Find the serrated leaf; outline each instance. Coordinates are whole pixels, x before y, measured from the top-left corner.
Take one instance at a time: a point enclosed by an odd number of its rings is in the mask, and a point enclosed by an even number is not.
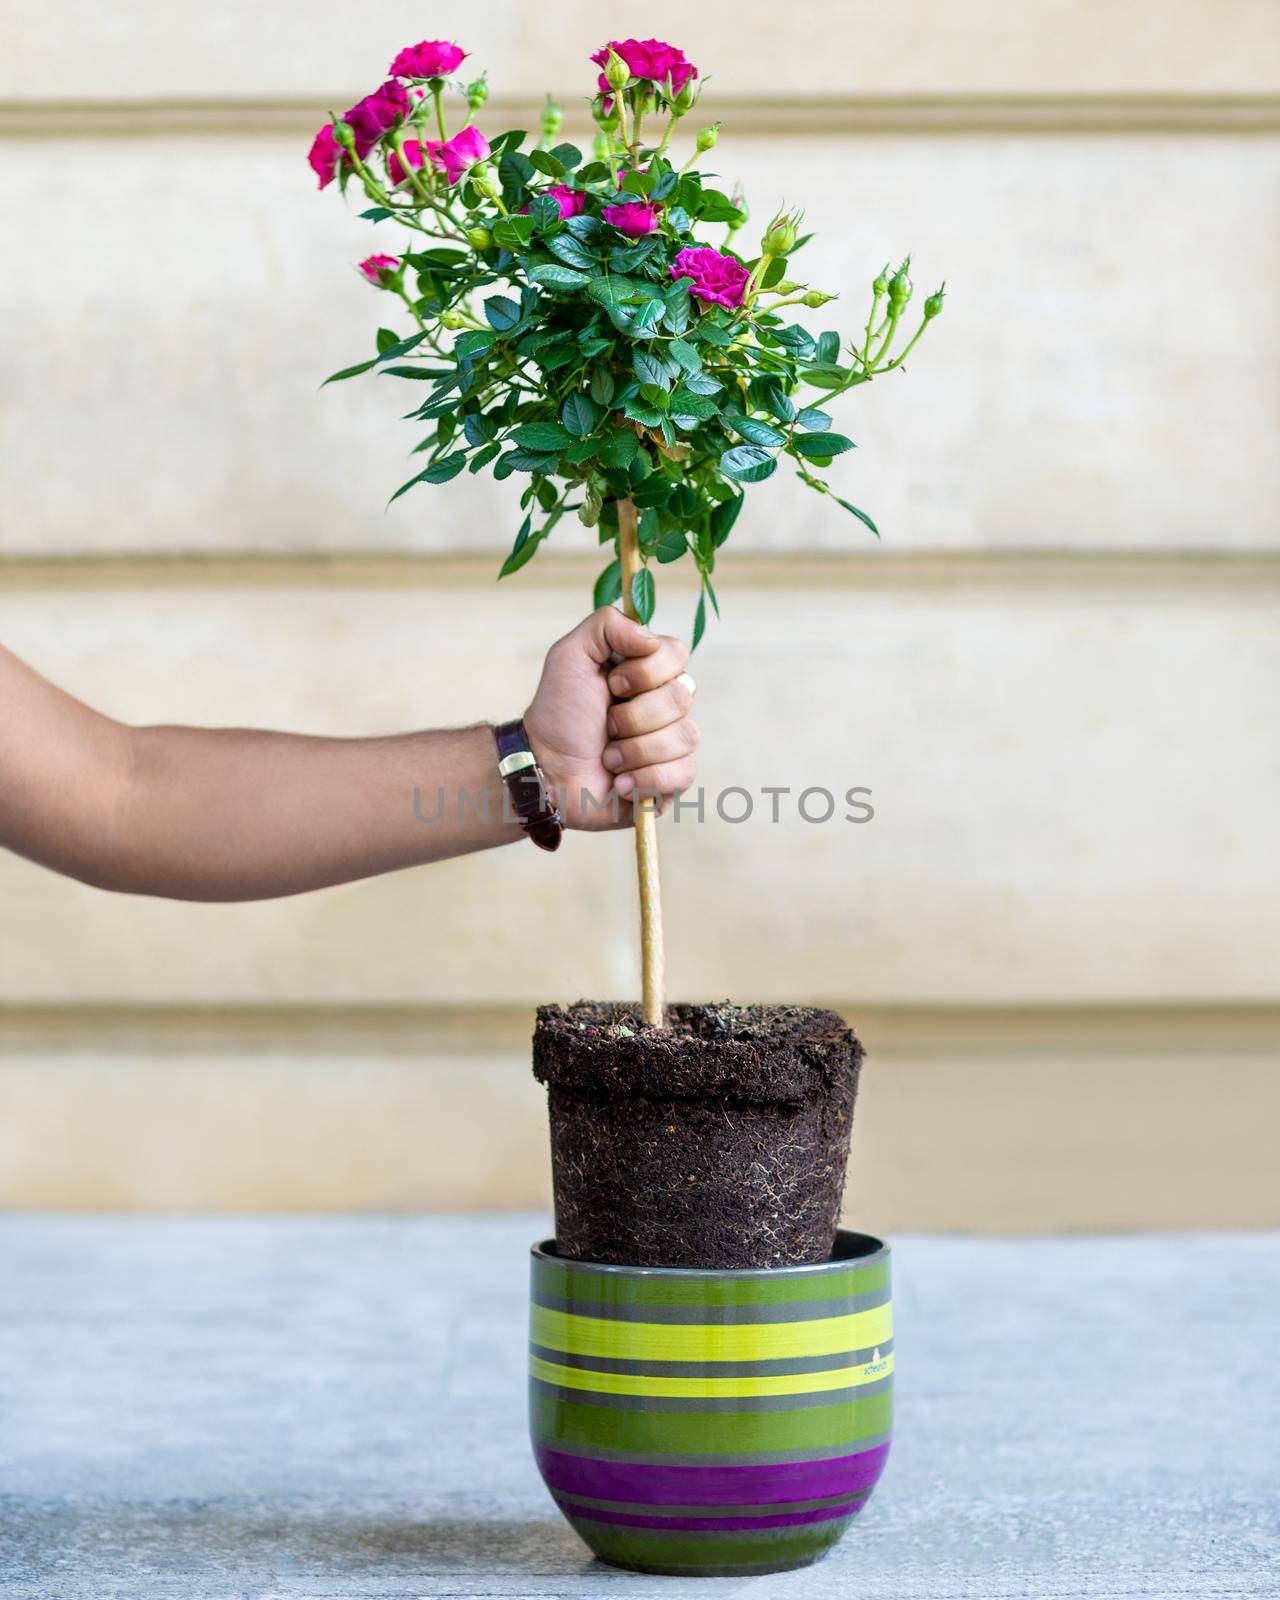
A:
[[[797,425],[801,428],[808,431],[817,431],[829,428],[832,419],[830,415],[818,408],[806,407],[798,413],[795,419]]]
[[[724,420],[727,426],[749,443],[765,447],[778,448],[787,443],[787,436],[779,430],[760,419],[744,416],[726,416]]]
[[[374,358],[338,371],[324,380],[320,387],[323,388],[329,384],[345,380],[368,371],[378,363]]]
[[[823,365],[837,364],[840,350],[840,342],[838,332],[828,330],[820,334],[816,342],[815,353],[816,361]]]
[[[598,267],[597,257],[572,234],[566,231],[546,241],[546,248],[568,266],[578,269],[590,269]]]
[[[610,436],[602,447],[602,456],[610,466],[620,469],[628,468],[636,456],[639,448],[639,437],[631,430],[617,429]]]
[[[376,360],[376,364],[381,364],[409,353],[420,345],[426,337],[426,332],[418,332],[387,346],[381,350]]]
[[[484,303],[485,317],[496,332],[507,332],[521,321],[522,311],[520,304],[506,296],[496,295],[488,298]]]
[[[494,459],[501,451],[501,445],[495,441],[484,446],[473,455],[469,463],[468,470],[472,475],[477,474]]]
[[[669,388],[671,380],[665,364],[660,358],[646,351],[638,350],[633,355],[633,370],[642,385],[653,385],[664,392]]]
[[[776,470],[777,460],[766,450],[753,444],[743,444],[726,451],[720,458],[720,470],[727,476],[745,482],[758,482],[768,478]]]
[[[511,250],[520,250],[528,244],[534,231],[535,223],[532,216],[518,214],[502,218],[491,226],[495,242],[503,248]]]
[[[551,178],[558,180],[565,175],[566,169],[561,161],[549,152],[536,149],[529,153],[528,160],[536,170]]]
[[[448,482],[459,474],[467,463],[468,455],[466,450],[451,453],[441,458],[426,469],[421,475],[422,481],[433,485]]]
[[[726,540],[740,513],[745,502],[745,495],[737,494],[727,500],[717,503],[710,513],[709,526],[713,546],[717,548]]]
[[[878,528],[870,516],[846,500],[833,494],[832,497],[845,509],[865,524],[877,539],[881,537]]]
[[[653,617],[656,603],[656,593],[653,575],[648,567],[644,567],[633,576],[631,586],[631,597],[632,605],[641,624],[647,625]]]
[[[682,387],[694,394],[701,396],[711,396],[720,392],[723,387],[722,383],[704,371],[703,372],[689,373],[684,380]]]
[[[539,540],[538,536],[531,535],[531,517],[526,517],[521,525],[512,549],[499,571],[499,579],[506,577],[524,565],[535,553]]]
[[[434,371],[429,368],[414,366],[397,366],[393,367],[383,367],[380,376],[390,376],[417,381],[430,381],[435,375]]]
[[[667,346],[668,353],[688,374],[700,371],[702,364],[701,358],[694,346],[682,338],[674,338]]]
[[[576,393],[566,399],[561,410],[561,417],[564,427],[579,440],[591,433],[599,418],[599,411],[596,405],[587,395]]]
[[[706,623],[706,614],[705,595],[700,595],[695,614],[691,647],[691,653],[696,649],[705,631]]]
[[[622,590],[621,568],[619,561],[615,559],[606,566],[597,578],[593,591],[593,608],[615,603],[621,596]]]
[[[514,428],[511,438],[518,445],[526,449],[543,452],[557,451],[569,442],[570,435],[566,427],[557,422],[529,422]]]
[[[589,383],[589,391],[593,400],[602,406],[608,406],[613,399],[615,392],[615,382],[613,374],[606,366],[596,366],[592,371]]]
[[[793,448],[801,455],[810,460],[827,460],[854,448],[854,442],[839,433],[817,432],[796,437],[793,441]]]
[[[636,309],[633,320],[637,329],[641,331],[646,331],[656,327],[663,318],[664,310],[664,303],[658,299],[650,299]]]
[[[654,547],[654,553],[660,563],[667,564],[683,557],[688,551],[688,543],[685,535],[677,530],[669,530],[660,536]]]
[[[552,147],[550,154],[567,170],[571,170],[579,166],[582,160],[582,153],[580,149],[571,143],[565,142]]]
[[[526,273],[530,280],[553,288],[568,289],[580,288],[589,281],[587,274],[581,271],[562,264],[548,263],[530,267]]]

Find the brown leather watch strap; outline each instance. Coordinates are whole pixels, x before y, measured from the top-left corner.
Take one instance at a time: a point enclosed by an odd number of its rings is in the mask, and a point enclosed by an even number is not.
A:
[[[564,831],[561,816],[538,764],[522,721],[518,719],[495,726],[494,732],[499,760],[499,771],[510,797],[512,808],[526,834],[543,850],[553,851],[559,848]]]

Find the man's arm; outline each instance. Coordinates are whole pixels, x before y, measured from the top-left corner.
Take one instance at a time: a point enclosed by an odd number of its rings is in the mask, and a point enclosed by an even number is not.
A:
[[[489,726],[363,739],[334,739],[256,730],[126,726],[89,708],[0,648],[0,844],[52,869],[105,889],[191,900],[253,900],[297,893],[517,841],[523,837],[506,810]],[[611,813],[596,806],[637,787],[671,793],[691,783],[697,732],[688,716],[692,694],[678,679],[688,655],[680,641],[655,637],[611,608],[601,608],[551,650],[524,723],[550,786],[564,792],[568,827],[608,827]],[[619,821],[630,822],[630,800],[621,799]]]

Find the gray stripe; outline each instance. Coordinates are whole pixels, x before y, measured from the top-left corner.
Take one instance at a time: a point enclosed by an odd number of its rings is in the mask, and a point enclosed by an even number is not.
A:
[[[668,1504],[655,1502],[621,1502],[565,1493],[559,1490],[551,1491],[557,1502],[563,1502],[571,1510],[575,1507],[589,1508],[628,1514],[649,1514],[676,1517],[725,1517],[754,1515],[765,1516],[794,1513],[846,1505],[851,1507],[871,1493],[869,1486],[853,1493],[847,1492],[811,1500],[783,1502],[756,1502],[739,1505]]]
[[[864,1365],[871,1362],[878,1350],[880,1357],[886,1357],[894,1351],[891,1338],[878,1346],[826,1355],[743,1362],[685,1362],[673,1360],[642,1360],[573,1354],[531,1344],[530,1354],[552,1363],[581,1370],[644,1376],[698,1377],[791,1375],[831,1371],[850,1365]]]
[[[823,1448],[801,1447],[792,1449],[749,1452],[683,1452],[631,1451],[609,1446],[579,1446],[538,1434],[534,1434],[534,1443],[539,1448],[587,1461],[596,1460],[647,1465],[706,1466],[760,1466],[810,1461],[814,1462],[841,1459],[883,1447],[891,1443],[892,1433],[885,1432]]]
[[[832,1260],[784,1268],[719,1269],[711,1272],[700,1268],[643,1267],[586,1262],[560,1255],[554,1248],[555,1239],[546,1239],[531,1247],[531,1255],[538,1261],[544,1261],[583,1276],[645,1280],[757,1281],[822,1277],[881,1264],[891,1256],[891,1247],[881,1240],[851,1229],[838,1228]],[[864,1253],[859,1253],[865,1244],[873,1247]]]
[[[891,1296],[888,1289],[829,1299],[754,1306],[719,1306],[697,1307],[592,1303],[552,1296],[534,1289],[532,1302],[546,1309],[613,1320],[676,1324],[709,1325],[801,1322],[870,1310],[889,1303]]]
[[[842,1404],[878,1396],[891,1388],[893,1378],[887,1377],[868,1384],[816,1393],[768,1396],[746,1396],[694,1398],[605,1394],[594,1391],[564,1387],[533,1378],[529,1381],[551,1397],[568,1402],[612,1409],[645,1410],[656,1412],[692,1412],[714,1414],[805,1409]]]

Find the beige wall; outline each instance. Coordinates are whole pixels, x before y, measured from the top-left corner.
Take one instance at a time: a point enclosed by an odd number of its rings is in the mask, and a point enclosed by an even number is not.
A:
[[[925,287],[947,276],[948,307],[909,376],[865,390],[841,415],[860,447],[836,477],[885,529],[883,548],[784,482],[756,490],[722,565],[724,615],[698,656],[705,784],[870,785],[873,824],[668,824],[664,841],[673,988],[680,997],[826,1000],[852,1016],[871,1046],[850,1208],[874,1226],[1017,1228],[1280,1221],[1262,1130],[1274,1126],[1280,1013],[1280,858],[1272,846],[1280,782],[1280,471],[1276,427],[1280,31],[1271,7],[1245,0],[1009,8],[966,5],[614,7],[611,16],[678,39],[714,76],[704,105],[726,119],[717,165],[746,181],[759,217],[783,197],[809,205],[812,279],[860,304],[865,280],[890,253],[912,248]],[[378,237],[313,184],[301,157],[318,117],[374,82],[385,57],[426,28],[419,6],[387,5],[355,27],[344,6],[100,7],[12,6],[0,31],[0,209],[29,264],[0,287],[5,380],[0,392],[0,638],[71,689],[136,720],[252,721],[348,733],[512,713],[531,687],[543,647],[584,609],[597,558],[576,527],[509,584],[491,585],[514,525],[512,486],[462,482],[383,507],[410,444],[395,397],[371,381],[317,393],[318,378],[364,353],[378,307],[346,267]],[[627,840],[576,840],[552,863],[524,849],[273,906],[193,908],[114,899],[0,860],[0,1205],[288,1207],[528,1204],[546,1195],[541,1112],[522,1043],[535,1002],[636,989]],[[547,82],[568,98],[598,31],[598,7],[435,6],[430,27],[464,40],[519,118]],[[528,951],[492,916],[498,894],[537,907],[546,934]],[[692,598],[664,572],[662,623],[686,630]]]

